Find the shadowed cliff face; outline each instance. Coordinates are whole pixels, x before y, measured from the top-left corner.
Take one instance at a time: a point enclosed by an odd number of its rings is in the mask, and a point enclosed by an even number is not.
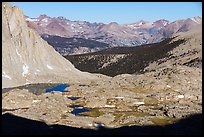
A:
[[[180,120],[177,122],[173,124],[164,126],[136,126],[124,127],[113,129],[104,128],[102,127],[97,130],[86,129],[70,127],[66,126],[58,125],[53,125],[49,126],[42,122],[31,120],[6,113],[2,117],[2,134],[5,135],[202,135],[202,127],[203,129],[202,120],[202,114],[198,114],[190,116],[187,118]]]
[[[69,61],[65,59],[49,45],[35,32],[27,27],[25,20],[24,15],[20,9],[15,6],[13,7],[7,3],[2,3],[2,52],[2,68],[3,88],[8,87],[26,84],[36,82],[43,82],[70,81],[68,80],[75,81],[79,81],[79,76],[81,80],[82,79],[89,79],[95,76],[90,76],[90,74],[83,73],[76,69],[74,67]]]

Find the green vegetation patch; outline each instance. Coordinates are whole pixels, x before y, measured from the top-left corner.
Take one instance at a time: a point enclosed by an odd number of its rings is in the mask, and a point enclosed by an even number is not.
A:
[[[124,115],[121,113],[113,113],[113,115],[117,118],[121,117],[122,116]]]
[[[102,112],[100,112],[98,108],[93,108],[95,109],[91,109],[91,111],[87,112],[80,113],[83,115],[91,117],[98,117],[104,115],[104,113]]]
[[[125,116],[131,116],[140,117],[149,116],[149,114],[147,113],[135,111],[116,111],[118,112],[114,112],[113,115],[117,117],[116,118],[120,117],[124,115]]]
[[[66,119],[68,116],[65,114],[61,114],[61,119]]]
[[[151,118],[153,119],[149,119],[156,125],[163,126],[170,124],[171,124],[175,121],[174,120],[173,118]]]
[[[70,106],[76,105],[81,106],[85,106],[87,104],[85,102],[81,101],[76,101],[72,103],[71,102]]]
[[[152,105],[157,105],[159,102],[156,98],[148,97],[149,98],[145,98],[144,102],[146,103],[143,105],[147,106]]]

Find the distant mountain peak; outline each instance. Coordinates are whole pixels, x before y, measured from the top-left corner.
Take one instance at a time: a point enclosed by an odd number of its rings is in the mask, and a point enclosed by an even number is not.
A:
[[[61,20],[66,20],[66,18],[62,16],[58,16],[57,18]]]
[[[110,25],[120,25],[116,22],[112,22],[110,23],[108,24]]]
[[[143,25],[147,23],[148,23],[150,22],[143,20],[139,20],[141,21],[135,22],[139,25]]]
[[[202,22],[202,18],[200,16],[196,16],[191,18],[190,19],[198,24],[201,24]]]
[[[43,14],[38,17],[39,18],[48,18],[50,17],[45,14]]]
[[[165,19],[160,19],[154,22],[171,22]]]
[[[170,22],[170,21],[163,19],[159,19],[161,20],[158,20],[152,23],[157,26],[162,26],[163,27],[169,24]]]

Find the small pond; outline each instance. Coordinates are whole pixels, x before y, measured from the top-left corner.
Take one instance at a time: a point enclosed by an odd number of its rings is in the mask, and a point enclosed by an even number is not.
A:
[[[72,100],[76,100],[80,98],[81,97],[68,97],[68,99]]]
[[[69,107],[74,108],[74,109],[71,113],[75,115],[83,115],[79,113],[86,112],[92,111],[91,110],[78,105],[74,105]]]
[[[66,88],[70,86],[66,84],[60,84],[51,88],[47,88],[46,91],[46,92],[50,92],[55,91],[66,92],[64,91],[65,89]]]
[[[2,93],[5,93],[10,91],[14,89],[25,89],[32,93],[36,95],[40,95],[46,92],[47,89],[48,93],[50,91],[54,88],[54,90],[61,90],[59,91],[64,92],[65,86],[66,85],[66,87],[70,85],[63,84],[61,83],[36,83],[34,84],[29,84],[15,87],[7,88],[2,89]]]

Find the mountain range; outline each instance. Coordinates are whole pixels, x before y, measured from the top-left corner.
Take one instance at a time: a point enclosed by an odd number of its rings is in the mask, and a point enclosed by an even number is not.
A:
[[[72,21],[60,16],[61,17],[50,17],[46,15],[41,15],[36,18],[31,18],[26,15],[26,20],[29,27],[37,31],[37,33],[41,35],[43,39],[53,46],[59,53],[63,55],[72,54],[79,54],[97,51],[107,48],[116,47],[129,47],[141,45],[145,44],[156,43],[175,35],[176,33],[189,31],[198,26],[202,24],[202,18],[198,16],[190,18],[177,20],[172,22],[168,21],[169,20],[162,19],[152,22],[141,20],[137,22],[128,24],[119,24],[115,22],[112,22],[108,24],[100,23],[95,23],[97,22],[92,23],[85,21]],[[92,47],[88,44],[80,45],[82,38],[85,43],[90,43],[90,39],[92,42],[96,41]],[[55,36],[55,43],[52,42],[53,36]],[[75,37],[75,42],[70,39],[74,39]],[[105,46],[99,46],[97,45],[107,45]],[[61,40],[63,36],[63,43]],[[59,46],[63,44],[65,46]]]

